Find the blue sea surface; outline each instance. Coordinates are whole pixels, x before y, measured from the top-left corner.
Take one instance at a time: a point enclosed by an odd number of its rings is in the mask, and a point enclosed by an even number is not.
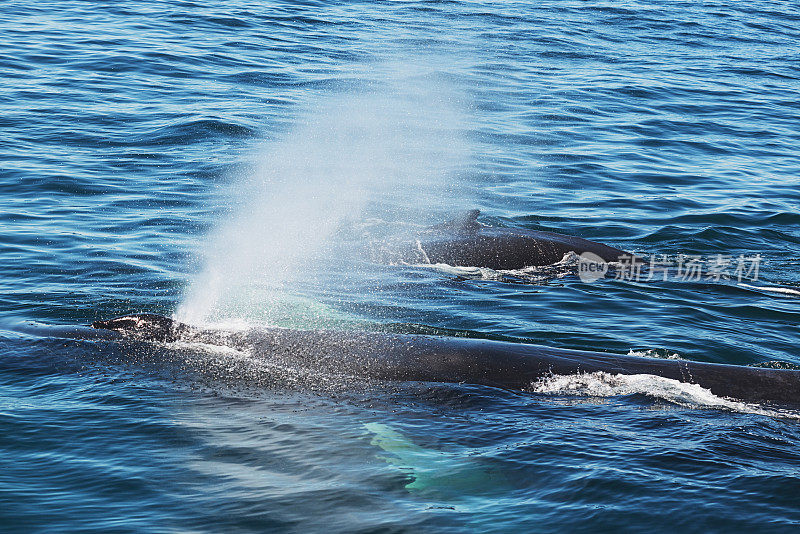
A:
[[[547,393],[511,391],[467,384],[342,383],[270,366],[247,355],[189,346],[132,353],[112,341],[67,339],[53,331],[139,310],[200,320],[288,326],[357,328],[516,340],[557,347],[745,365],[800,367],[800,7],[783,1],[344,1],[340,2],[5,0],[0,5],[0,518],[1,532],[395,532],[796,531],[800,522],[800,430],[797,412],[742,404],[652,382],[620,383],[603,376],[549,384]],[[723,276],[608,277],[587,284],[573,270],[500,272],[462,266],[384,265],[331,253],[330,242],[422,228],[474,207],[482,224],[563,232],[612,245],[647,258],[728,260]],[[744,258],[759,269],[740,280],[734,269]]]

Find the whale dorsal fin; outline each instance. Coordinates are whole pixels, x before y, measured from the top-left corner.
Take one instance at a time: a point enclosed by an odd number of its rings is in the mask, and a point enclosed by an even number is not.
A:
[[[444,223],[433,226],[432,229],[440,230],[444,230],[463,233],[468,232],[474,232],[480,227],[480,223],[476,222],[481,210],[473,209],[467,211]]]

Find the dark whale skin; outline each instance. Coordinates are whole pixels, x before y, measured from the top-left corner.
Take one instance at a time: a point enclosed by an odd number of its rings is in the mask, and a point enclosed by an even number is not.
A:
[[[447,236],[442,235],[423,238],[405,251],[404,256],[413,258],[415,254],[422,256],[419,251],[424,251],[424,258],[430,263],[440,263],[458,266],[486,267],[497,270],[521,269],[525,267],[550,265],[561,261],[566,253],[572,252],[579,254],[590,252],[595,254],[607,262],[631,261],[632,255],[619,249],[577,237],[550,232],[532,230],[483,227],[470,234]]]
[[[444,264],[456,266],[483,267],[499,270],[521,269],[526,267],[551,265],[562,260],[565,254],[572,252],[579,254],[591,252],[607,262],[628,262],[640,260],[631,254],[613,247],[581,238],[552,232],[517,228],[490,227],[477,223],[478,210],[472,210],[465,215],[443,224],[435,226],[411,237],[392,239],[373,248],[372,259],[381,263]]]
[[[231,331],[198,329],[162,316],[143,314],[92,323],[95,328],[116,331],[124,338],[171,343],[175,341],[199,342],[249,350],[252,354],[283,364],[325,373],[387,380],[468,383],[512,389],[528,389],[537,381],[552,374],[567,375],[600,371],[613,374],[648,374],[699,385],[717,395],[749,402],[800,405],[800,371],[631,356],[480,339],[353,331],[301,330],[274,328]]]

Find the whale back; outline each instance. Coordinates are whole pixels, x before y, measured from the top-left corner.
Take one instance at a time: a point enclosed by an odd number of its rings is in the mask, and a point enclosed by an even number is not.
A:
[[[771,369],[681,360],[673,360],[539,346],[531,344],[479,339],[356,331],[298,330],[279,328],[255,329],[238,332],[202,330],[159,315],[135,314],[93,323],[94,328],[114,331],[132,339],[163,342],[194,341],[246,351],[253,357],[276,363],[283,367],[330,375],[367,379],[434,382],[467,383],[514,389],[530,390],[537,381],[546,376],[601,372],[624,375],[647,374],[682,382],[697,384],[716,395],[751,402],[800,405],[800,370]]]
[[[155,314],[142,313],[122,316],[103,321],[96,321],[91,324],[92,328],[116,331],[124,335],[152,341],[173,342],[177,340],[181,327],[188,328],[184,325],[167,317]]]
[[[472,209],[462,213],[450,220],[430,227],[430,230],[441,232],[446,232],[460,234],[467,234],[476,232],[482,225],[477,222],[477,218],[480,214],[480,210],[476,209]]]
[[[637,261],[639,259],[624,251],[604,244],[573,236],[546,231],[529,229],[486,226],[476,221],[481,211],[474,209],[465,212],[448,221],[431,227],[417,236],[414,241],[401,242],[386,247],[404,262],[411,263],[440,263],[452,265],[498,269],[520,269],[525,267],[551,265],[562,260],[565,254],[572,252],[580,255],[589,251],[607,262]]]

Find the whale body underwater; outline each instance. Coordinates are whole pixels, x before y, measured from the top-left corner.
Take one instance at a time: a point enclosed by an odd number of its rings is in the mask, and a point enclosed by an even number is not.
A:
[[[391,334],[369,331],[305,330],[269,328],[234,331],[198,328],[156,314],[135,314],[92,323],[92,327],[114,338],[164,343],[195,342],[249,351],[251,355],[277,364],[324,374],[394,381],[464,383],[522,390],[531,389],[536,382],[549,376],[599,372],[624,375],[648,374],[701,386],[716,395],[748,402],[800,405],[800,371],[644,357],[539,346],[532,344],[479,339],[409,334]]]
[[[397,237],[375,244],[369,254],[373,260],[382,263],[445,264],[457,266],[484,267],[499,270],[521,269],[526,267],[551,265],[562,260],[565,254],[572,252],[577,254],[592,253],[606,262],[640,261],[636,257],[622,250],[603,244],[573,236],[553,232],[516,228],[494,227],[481,224],[476,220],[481,212],[475,208],[450,221],[429,228],[411,237]]]

